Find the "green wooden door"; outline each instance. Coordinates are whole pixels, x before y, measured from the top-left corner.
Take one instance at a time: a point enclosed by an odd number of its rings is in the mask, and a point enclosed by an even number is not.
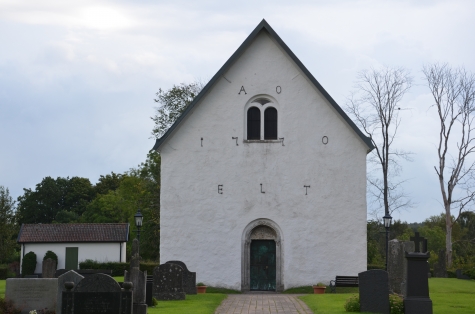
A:
[[[65,267],[66,270],[74,270],[78,269],[78,247],[66,247]]]
[[[250,290],[269,291],[275,291],[276,287],[276,245],[274,240],[254,240],[251,242],[250,263]]]

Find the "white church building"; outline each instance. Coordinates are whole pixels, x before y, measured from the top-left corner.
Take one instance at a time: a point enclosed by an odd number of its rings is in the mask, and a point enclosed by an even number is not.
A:
[[[179,260],[184,262],[190,271],[196,272],[198,281],[210,285],[246,291],[253,290],[269,290],[282,291],[292,287],[316,284],[320,282],[328,283],[338,275],[356,275],[367,268],[366,238],[366,156],[374,147],[264,19],[209,82],[176,122],[156,143],[154,149],[161,154],[161,224],[160,261]]]

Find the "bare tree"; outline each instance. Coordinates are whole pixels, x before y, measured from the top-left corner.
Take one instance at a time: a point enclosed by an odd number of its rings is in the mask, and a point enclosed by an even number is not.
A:
[[[361,129],[371,140],[375,148],[371,153],[369,161],[375,165],[376,176],[368,175],[369,190],[379,206],[371,213],[377,217],[380,208],[384,208],[384,213],[389,214],[404,207],[410,206],[410,201],[402,188],[403,181],[394,181],[401,169],[399,162],[401,158],[409,160],[410,154],[392,147],[397,134],[400,123],[399,111],[400,111],[399,103],[412,85],[412,78],[407,70],[401,68],[384,68],[366,70],[359,72],[357,78],[356,90],[349,99],[347,105],[347,110]]]
[[[447,267],[452,267],[453,258],[452,245],[452,227],[459,218],[461,213],[467,210],[474,200],[475,194],[475,164],[474,160],[475,144],[474,123],[475,101],[475,75],[463,69],[453,69],[446,64],[435,64],[423,67],[423,71],[435,102],[433,106],[437,109],[440,124],[438,152],[439,164],[434,167],[438,177],[445,211],[446,235],[446,249]],[[452,208],[456,212],[453,218]]]

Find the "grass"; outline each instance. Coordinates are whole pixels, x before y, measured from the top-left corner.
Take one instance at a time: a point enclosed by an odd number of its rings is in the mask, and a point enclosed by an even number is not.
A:
[[[433,302],[433,314],[452,313],[475,313],[475,302],[474,298],[475,292],[475,281],[471,280],[461,280],[454,278],[429,278],[429,285],[430,297]],[[344,305],[346,301],[352,294],[352,292],[345,292],[337,289],[338,293],[334,294],[314,295],[312,294],[300,297],[309,307],[315,314],[340,314],[347,313],[344,309]],[[353,294],[358,292],[356,289]]]
[[[186,300],[182,301],[158,301],[158,305],[153,307],[149,307],[147,313],[150,314],[181,314],[185,313],[204,314],[212,314],[216,309],[219,305],[227,296],[226,294],[216,293],[205,293],[207,294],[186,295]]]
[[[6,284],[6,280],[0,280],[0,298],[4,298],[5,296]]]
[[[313,294],[313,287],[311,286],[299,286],[301,287],[296,287],[288,289],[283,292],[285,294]],[[358,293],[358,288],[348,287],[340,287],[336,288],[336,294],[347,293]],[[325,294],[331,293],[330,288],[328,285],[325,290]]]
[[[430,297],[433,303],[433,310],[434,314],[451,313],[475,313],[475,280],[460,280],[453,278],[429,278],[429,285]],[[227,294],[236,293],[240,291],[209,287],[206,294],[192,295],[187,295],[185,301],[159,301],[158,306],[148,308],[148,314],[155,314],[164,313],[168,314],[181,313],[212,314],[226,296]],[[353,294],[358,293],[357,288],[337,288],[337,294],[328,293],[321,295],[314,295],[311,285],[305,287],[298,287],[286,290],[284,293],[288,293],[309,294],[304,296],[300,297],[310,308],[316,314],[345,314],[344,305],[347,299]],[[6,282],[5,280],[0,280],[0,297],[4,299]],[[113,277],[118,281],[123,281],[123,277]]]

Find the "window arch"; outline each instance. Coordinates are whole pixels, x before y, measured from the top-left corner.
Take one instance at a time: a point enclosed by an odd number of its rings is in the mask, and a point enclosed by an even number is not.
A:
[[[264,112],[264,139],[267,140],[277,140],[277,110],[273,107],[268,107]]]
[[[248,109],[247,114],[247,139],[250,140],[260,140],[261,128],[261,113],[259,108],[255,107],[252,107]]]

